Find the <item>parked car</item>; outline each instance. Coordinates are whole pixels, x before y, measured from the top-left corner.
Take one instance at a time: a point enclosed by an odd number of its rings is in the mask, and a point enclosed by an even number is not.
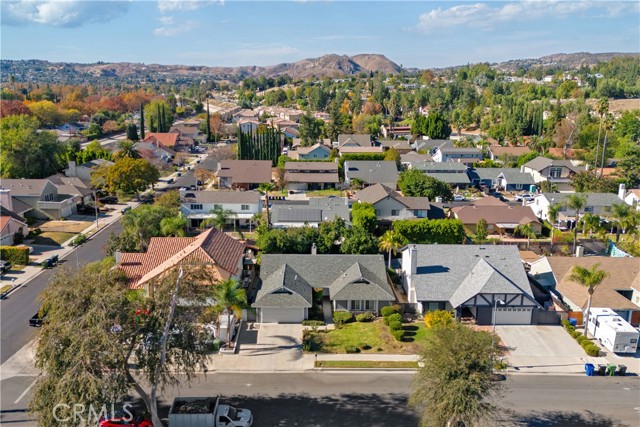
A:
[[[117,411],[110,417],[102,417],[99,422],[99,427],[115,427],[124,425],[134,427],[154,427],[151,421],[142,417],[143,416],[136,415],[128,411]]]
[[[505,202],[509,201],[499,192],[494,192],[490,194],[494,197],[495,197],[504,202]]]
[[[522,193],[524,194],[519,194],[514,197],[514,200],[517,202],[522,202],[524,199],[526,202],[530,202],[534,200],[535,196],[535,195],[528,193]]]
[[[124,214],[127,212],[131,210],[131,206],[126,206],[125,208],[121,209],[121,213]]]
[[[466,200],[464,196],[459,194],[455,194],[453,199],[455,202],[459,202],[464,201]]]
[[[167,184],[171,184],[175,181],[174,180],[173,178],[169,178],[167,181]]]
[[[4,275],[5,274],[11,269],[12,265],[10,262],[4,260],[0,260],[0,275]]]
[[[182,175],[182,173],[181,172],[177,172],[176,176],[177,174],[177,177],[181,177]]]
[[[99,202],[105,204],[117,204],[118,202],[118,201],[117,197],[113,196],[107,196],[99,199]]]
[[[43,308],[42,308],[35,313],[29,320],[29,326],[34,327],[40,327],[42,326],[47,315],[47,311]]]

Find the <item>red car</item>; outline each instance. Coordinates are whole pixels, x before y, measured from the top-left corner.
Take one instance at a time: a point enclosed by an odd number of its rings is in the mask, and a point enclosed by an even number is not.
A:
[[[125,412],[115,412],[111,418],[101,418],[99,424],[100,427],[116,427],[120,426],[143,427],[153,427],[152,422],[134,414],[129,413]]]

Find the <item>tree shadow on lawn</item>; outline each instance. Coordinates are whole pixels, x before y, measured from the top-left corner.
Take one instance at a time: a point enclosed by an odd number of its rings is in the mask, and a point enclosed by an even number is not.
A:
[[[402,342],[407,342],[411,343],[415,341],[415,338],[420,327],[408,325],[410,326],[403,326],[404,335],[402,339]]]
[[[631,427],[626,424],[614,419],[609,416],[605,416],[591,411],[582,412],[568,411],[536,411],[524,414],[517,413],[512,411],[506,411],[509,413],[503,419],[497,420],[497,425],[502,426],[535,427]]]

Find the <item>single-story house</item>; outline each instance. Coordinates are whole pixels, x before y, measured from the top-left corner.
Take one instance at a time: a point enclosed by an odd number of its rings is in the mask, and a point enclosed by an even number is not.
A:
[[[49,180],[57,187],[59,193],[72,195],[76,204],[80,204],[84,205],[92,202],[94,194],[90,182],[81,180],[80,178],[74,177],[68,177],[61,174],[57,174],[45,178]]]
[[[468,168],[467,172],[472,185],[484,185],[490,188],[495,188],[506,191],[531,191],[535,184],[533,177],[530,173],[524,172],[517,168]]]
[[[344,146],[339,148],[339,152],[341,156],[345,154],[378,154],[383,153],[383,147],[379,146]]]
[[[60,194],[57,187],[49,179],[5,179],[3,178],[0,183],[1,187],[11,192],[12,203],[14,207],[13,211],[21,216],[24,212],[29,216],[39,219],[56,219],[64,218],[77,213],[77,208],[74,195],[64,194]],[[15,202],[18,201],[30,207],[26,211],[20,212],[14,208],[19,204]]]
[[[307,200],[295,200],[273,201],[270,207],[270,211],[271,223],[274,228],[286,228],[307,226],[318,228],[321,222],[331,221],[338,217],[344,220],[346,224],[350,224],[350,207],[348,202],[340,198],[311,198]]]
[[[259,192],[253,191],[200,191],[180,190],[181,214],[188,219],[190,228],[199,228],[204,220],[215,218],[216,214],[212,213],[217,209],[221,209],[227,213],[227,223],[241,227],[256,224],[253,220],[254,215],[262,213],[262,203]]]
[[[402,272],[404,288],[408,296],[408,301],[418,313],[436,310],[455,310],[457,318],[473,316],[479,325],[490,325],[495,312],[495,324],[521,324],[526,325],[535,323],[535,315],[539,306],[536,301],[516,245],[416,245],[411,244],[402,249]]]
[[[482,151],[478,148],[468,148],[448,146],[441,146],[436,149],[432,156],[435,162],[456,162],[470,164],[481,161],[483,157]]]
[[[432,159],[429,155],[425,154],[420,154],[414,151],[409,152],[401,155],[401,164],[406,168],[408,168],[410,164],[415,163],[419,163],[432,161]]]
[[[218,163],[218,168],[215,174],[217,178],[219,188],[242,189],[248,190],[257,188],[262,183],[266,183],[271,182],[272,174],[272,162],[269,160],[223,160]]]
[[[344,147],[371,147],[373,142],[371,135],[367,134],[339,134],[337,144],[339,149],[342,149]]]
[[[599,307],[610,308],[628,322],[637,327],[640,323],[640,263],[637,258],[603,257],[544,257],[531,264],[531,274],[546,287],[556,290],[561,297],[563,302],[569,306],[572,311],[586,312],[588,295],[586,287],[570,279],[573,267],[577,265],[586,268],[591,268],[597,264],[599,269],[606,271],[608,275],[596,288],[592,296],[592,307]]]
[[[368,311],[378,313],[383,306],[391,305],[396,299],[387,274],[383,255],[369,255],[263,254],[261,260],[261,275],[262,282],[252,306],[257,309],[257,320],[262,323],[298,323],[308,318],[308,313],[313,304],[313,289],[323,289],[332,302],[333,310],[359,313]]]
[[[516,228],[520,225],[529,224],[536,234],[540,234],[543,226],[529,206],[510,206],[502,203],[500,204],[490,205],[486,204],[461,206],[452,208],[451,213],[452,217],[461,221],[466,230],[470,233],[475,234],[477,222],[483,219],[487,222],[487,230],[489,234],[498,234],[513,233]]]
[[[284,177],[286,184],[286,189],[291,190],[321,190],[329,188],[334,188],[339,183],[338,164],[335,162],[286,162]]]
[[[631,206],[635,206],[640,211],[640,189],[631,189],[627,191],[622,183],[619,192],[619,197],[621,194],[623,199],[625,203]]]
[[[454,187],[467,188],[471,182],[467,172],[468,167],[465,163],[451,162],[438,162],[428,161],[426,162],[416,162],[410,164],[409,168],[423,171],[427,175],[447,183]]]
[[[411,152],[412,148],[410,144],[407,140],[378,140],[376,144],[382,147],[383,151],[391,150],[389,149],[393,148],[400,154],[405,154]]]
[[[494,145],[487,148],[489,158],[493,161],[501,161],[500,158],[502,156],[516,158],[531,152],[531,149],[525,146],[521,147],[507,146]]]
[[[362,180],[367,185],[371,185],[379,183],[391,188],[396,188],[399,174],[395,161],[344,161],[345,184],[349,185],[352,179],[356,178]]]
[[[375,184],[358,191],[355,195],[355,199],[360,202],[373,204],[378,221],[392,221],[402,219],[418,219],[422,218],[437,219],[444,218],[444,210],[440,204],[430,203],[428,197],[405,197],[399,192],[382,184]]]
[[[179,133],[175,132],[166,133],[156,132],[149,132],[145,134],[145,138],[140,142],[145,143],[152,143],[158,147],[168,148],[172,150],[177,151],[178,140],[179,138]]]
[[[321,143],[317,143],[311,146],[307,147],[300,146],[295,150],[291,151],[287,154],[291,159],[298,160],[325,160],[329,158],[331,152],[331,148]]]
[[[433,156],[438,148],[453,147],[453,143],[451,140],[431,139],[417,139],[413,145],[413,149],[419,152],[424,152],[430,156],[433,157]]]
[[[130,289],[144,289],[146,294],[152,296],[153,288],[152,283],[174,268],[179,265],[206,266],[214,281],[231,279],[241,280],[243,276],[246,246],[245,244],[216,229],[212,228],[195,237],[152,237],[145,253],[126,253],[116,254],[116,259],[118,266],[125,274]]]
[[[17,240],[14,236],[19,235],[22,237],[26,237],[29,231],[27,223],[23,219],[8,208],[3,205],[0,205],[0,246],[12,246]],[[9,198],[9,207],[10,203],[10,195]],[[1,191],[5,192],[5,190],[0,190]]]

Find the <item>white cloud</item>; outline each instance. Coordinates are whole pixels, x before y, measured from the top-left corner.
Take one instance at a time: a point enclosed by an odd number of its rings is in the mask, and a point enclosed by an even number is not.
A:
[[[187,1],[171,0],[158,0],[158,8],[160,12],[164,13],[174,11],[187,11],[194,10],[213,4],[223,5],[225,0],[191,0]]]
[[[153,29],[153,34],[157,36],[164,36],[168,37],[186,33],[195,29],[199,27],[200,23],[196,21],[182,21],[178,23],[174,23],[173,17],[161,17],[160,20],[164,25],[164,26]]]
[[[20,26],[30,24],[36,24],[60,27],[78,27],[83,25],[110,21],[124,15],[128,10],[131,3],[122,1],[113,2],[99,1],[66,0],[46,1],[23,0],[19,1],[0,1],[1,12],[3,25]]]
[[[440,8],[434,9],[419,16],[416,28],[418,31],[427,32],[439,29],[460,26],[489,29],[493,29],[496,25],[513,21],[529,21],[533,19],[550,18],[565,18],[585,11],[599,11],[611,16],[617,16],[625,10],[638,8],[638,2],[620,1],[613,1],[609,2],[580,0],[576,1],[552,0],[526,0],[518,2],[513,2],[498,6],[492,6],[487,3],[463,4],[444,9]]]

